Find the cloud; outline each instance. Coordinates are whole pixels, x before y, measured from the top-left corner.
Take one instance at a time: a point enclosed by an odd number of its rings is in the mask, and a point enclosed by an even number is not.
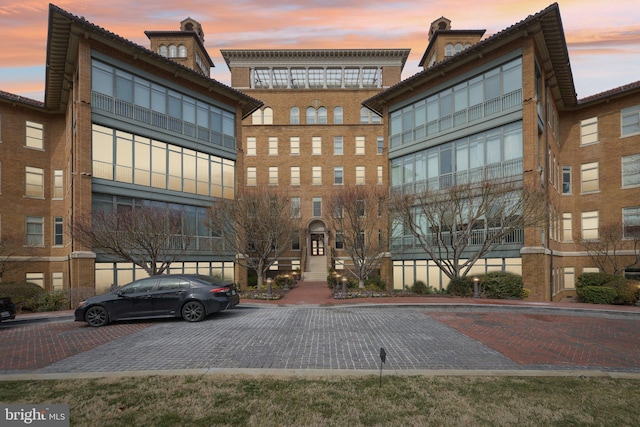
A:
[[[213,77],[225,83],[229,80],[228,71],[219,53],[220,49],[317,48],[411,48],[411,55],[405,69],[405,77],[419,71],[417,64],[428,43],[427,36],[430,23],[441,16],[452,19],[452,29],[487,29],[486,36],[494,34],[548,7],[551,0],[488,0],[484,1],[454,0],[302,0],[293,1],[273,0],[179,0],[111,0],[107,1],[61,0],[54,3],[65,10],[142,46],[149,46],[144,30],[178,30],[180,20],[190,17],[201,22],[205,35],[205,44],[216,65]],[[633,81],[633,71],[602,59],[620,53],[638,56],[640,49],[640,26],[637,22],[636,2],[627,0],[604,3],[594,0],[563,0],[560,4],[564,30],[572,60],[590,61],[589,75],[600,71],[609,84]],[[44,66],[48,20],[48,4],[46,0],[22,0],[0,6],[0,38],[14,42],[4,43],[0,53],[0,89],[27,87],[23,79],[19,86],[10,80],[14,74],[11,70],[23,67]],[[44,84],[43,74],[35,77],[30,87]]]

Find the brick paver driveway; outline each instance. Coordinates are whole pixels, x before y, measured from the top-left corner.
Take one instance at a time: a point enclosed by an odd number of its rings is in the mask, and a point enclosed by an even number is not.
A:
[[[608,313],[572,314],[533,308],[489,307],[364,306],[360,305],[327,307],[255,305],[245,306],[214,315],[199,324],[177,320],[119,323],[100,328],[91,328],[76,322],[19,325],[0,328],[3,347],[0,357],[0,373],[64,373],[222,368],[374,370],[380,367],[379,348],[384,347],[388,356],[384,370],[488,369],[492,370],[587,369],[640,373],[640,316]]]

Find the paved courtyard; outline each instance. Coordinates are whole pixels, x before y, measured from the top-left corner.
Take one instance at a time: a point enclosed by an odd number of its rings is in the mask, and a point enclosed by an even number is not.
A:
[[[216,314],[199,323],[189,323],[179,320],[116,323],[102,328],[91,328],[82,323],[67,321],[0,326],[3,350],[0,354],[0,374],[27,374],[108,372],[199,369],[260,369],[375,370],[380,368],[380,347],[384,348],[388,356],[382,369],[390,371],[433,370],[591,370],[640,373],[640,317],[637,313],[577,312],[531,307],[394,305],[340,305],[328,306],[245,304],[235,309]]]

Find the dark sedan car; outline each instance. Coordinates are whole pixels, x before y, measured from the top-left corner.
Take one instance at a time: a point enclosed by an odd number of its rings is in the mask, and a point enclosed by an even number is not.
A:
[[[16,309],[15,305],[10,297],[2,297],[0,300],[0,322],[4,320],[15,319]]]
[[[118,288],[104,295],[89,298],[81,303],[75,311],[75,321],[86,321],[91,326],[98,327],[117,320],[164,317],[182,317],[185,321],[194,322],[201,321],[208,315],[233,307],[239,303],[239,296],[234,283],[220,280],[205,275],[161,275],[138,280]]]

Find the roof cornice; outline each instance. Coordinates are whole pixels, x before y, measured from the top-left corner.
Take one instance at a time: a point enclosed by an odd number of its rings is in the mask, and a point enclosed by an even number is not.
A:
[[[262,105],[262,102],[244,93],[197,72],[187,67],[93,24],[81,17],[75,16],[50,3],[46,71],[45,106],[48,110],[57,111],[63,111],[68,100],[70,84],[73,80],[74,63],[77,57],[78,42],[80,38],[90,39],[128,55],[136,60],[145,62],[153,66],[167,70],[175,76],[191,82],[210,92],[217,92],[242,106],[242,114],[245,118]]]
[[[490,37],[402,81],[364,101],[363,105],[381,114],[384,104],[406,92],[413,91],[416,87],[455,70],[462,65],[476,60],[496,51],[515,40],[533,36],[541,49],[545,70],[552,73],[549,78],[554,96],[559,109],[570,108],[577,104],[577,100],[564,33],[560,16],[558,3],[554,3],[542,11],[525,19]]]
[[[221,53],[228,67],[269,66],[301,66],[305,65],[312,66],[357,63],[363,65],[395,65],[404,68],[411,49],[267,49],[243,50],[221,49]]]

